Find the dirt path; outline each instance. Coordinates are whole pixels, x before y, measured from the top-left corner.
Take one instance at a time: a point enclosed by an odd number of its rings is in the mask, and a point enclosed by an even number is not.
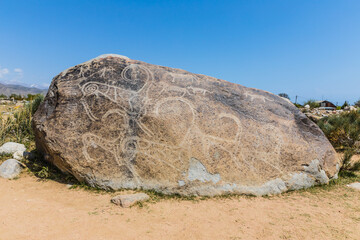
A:
[[[83,190],[69,189],[65,185],[52,181],[40,182],[34,177],[24,174],[17,180],[10,180],[0,179],[0,240],[37,240],[62,239],[66,240],[79,239],[93,240],[132,239],[279,239],[360,239],[360,191],[355,191],[342,186],[329,191],[320,190],[316,193],[299,192],[268,198],[235,197],[230,199],[214,199],[202,200],[197,202],[171,199],[147,204],[142,208],[137,206],[129,209],[123,209],[108,202],[113,194],[99,194]]]

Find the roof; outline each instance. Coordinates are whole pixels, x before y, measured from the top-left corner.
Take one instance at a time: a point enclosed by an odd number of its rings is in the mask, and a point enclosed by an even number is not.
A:
[[[324,103],[322,102],[333,103],[331,102],[326,100],[323,100],[319,101],[315,101],[315,103]]]

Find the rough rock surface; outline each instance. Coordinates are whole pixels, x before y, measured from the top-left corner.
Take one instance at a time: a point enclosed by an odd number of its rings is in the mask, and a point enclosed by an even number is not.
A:
[[[46,154],[46,159],[52,162],[62,170],[70,173],[94,186],[113,189],[126,188],[154,189],[166,193],[209,195],[228,193],[240,193],[260,195],[280,193],[290,189],[297,189],[328,182],[338,171],[338,161],[335,151],[320,129],[291,103],[269,92],[246,87],[204,75],[195,74],[182,70],[149,64],[118,55],[104,55],[66,70],[54,78],[44,102],[39,108],[34,117],[33,123],[38,148]]]
[[[5,161],[0,165],[0,177],[10,179],[12,179],[16,177],[21,173],[22,167],[21,163],[15,159],[9,159]]]
[[[15,152],[22,151],[22,152],[26,151],[26,147],[22,144],[17,143],[13,142],[8,142],[4,144],[0,147],[0,154],[14,154]]]
[[[150,198],[147,194],[143,193],[135,193],[137,194],[120,195],[116,196],[111,199],[111,202],[122,207],[126,208],[131,206],[138,202],[145,201],[149,199]]]

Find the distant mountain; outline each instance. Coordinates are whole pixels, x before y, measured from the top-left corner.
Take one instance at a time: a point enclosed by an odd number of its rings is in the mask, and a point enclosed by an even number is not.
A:
[[[41,89],[33,87],[26,87],[21,85],[9,84],[4,84],[0,83],[0,94],[5,94],[3,95],[9,96],[12,94],[22,95],[25,96],[28,94],[37,94],[42,93],[40,94],[46,95],[46,94],[48,90],[46,89]]]

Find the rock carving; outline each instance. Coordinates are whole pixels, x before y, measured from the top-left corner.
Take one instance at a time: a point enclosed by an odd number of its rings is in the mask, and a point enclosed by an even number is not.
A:
[[[202,75],[191,74],[185,71],[152,65],[121,56],[105,55],[66,70],[54,78],[44,102],[35,115],[33,124],[37,139],[37,145],[55,165],[92,185],[105,188],[138,188],[153,189],[167,193],[213,195],[225,193],[266,194],[278,193],[292,188],[297,189],[325,182],[320,179],[330,178],[337,173],[336,166],[338,162],[335,151],[320,130],[290,103],[270,93],[245,87]],[[319,173],[312,170],[317,167],[322,169]],[[309,166],[305,170],[303,163]]]

